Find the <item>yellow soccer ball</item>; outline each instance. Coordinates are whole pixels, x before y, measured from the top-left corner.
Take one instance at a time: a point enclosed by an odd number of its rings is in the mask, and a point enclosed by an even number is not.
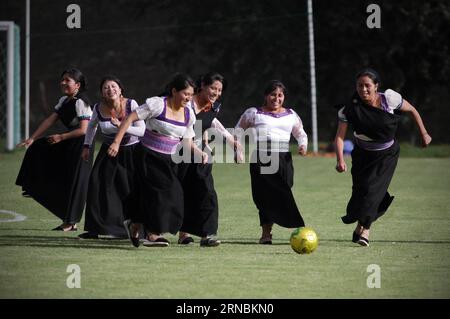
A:
[[[290,238],[290,242],[292,249],[296,252],[300,254],[309,254],[316,250],[318,243],[318,237],[316,233],[312,228],[306,227],[299,227],[293,231]]]

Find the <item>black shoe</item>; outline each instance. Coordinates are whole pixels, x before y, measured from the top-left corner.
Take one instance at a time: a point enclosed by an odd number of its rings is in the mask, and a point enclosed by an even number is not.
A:
[[[221,243],[221,241],[213,237],[208,237],[204,239],[201,239],[200,244],[201,247],[212,247],[219,246]]]
[[[191,236],[187,236],[183,238],[181,238],[178,240],[178,244],[183,245],[188,245],[194,242],[194,240]]]
[[[267,245],[271,245],[272,243],[272,235],[271,233],[269,237],[261,237],[259,240],[259,244]]]
[[[358,244],[362,246],[367,246],[368,248],[369,244],[369,240],[367,238],[360,236],[358,241],[357,242]]]
[[[131,241],[133,246],[137,248],[138,247],[140,246],[140,242],[139,238],[132,237],[131,224],[132,224],[131,220],[125,220],[123,223],[127,233],[128,237]]]
[[[355,232],[353,232],[352,242],[355,243],[357,243],[360,238],[360,235]]]
[[[78,238],[83,239],[99,239],[98,234],[93,233],[89,232],[84,232],[86,233],[83,233],[79,235],[78,234]]]
[[[160,237],[156,239],[155,242],[161,242],[169,244],[170,243],[167,239],[163,237]]]
[[[54,231],[77,231],[77,226],[75,225],[70,225],[70,227],[69,228],[65,230],[62,226],[61,224],[60,226],[58,226],[52,229]]]
[[[24,191],[23,190],[22,195],[23,197],[30,198],[32,197],[28,192]]]

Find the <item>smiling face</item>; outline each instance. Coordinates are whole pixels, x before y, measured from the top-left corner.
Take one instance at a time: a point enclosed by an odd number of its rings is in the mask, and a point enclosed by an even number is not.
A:
[[[108,100],[115,100],[119,99],[122,93],[122,91],[120,87],[117,82],[110,80],[108,80],[103,83],[102,88],[102,97]]]
[[[192,86],[188,86],[188,87],[182,90],[178,91],[175,90],[177,89],[172,89],[172,96],[174,104],[180,106],[185,107],[191,100],[193,96],[194,92],[194,90]]]
[[[272,111],[276,111],[282,108],[284,102],[285,96],[282,88],[278,87],[273,91],[265,96],[265,108],[266,108]]]
[[[357,79],[356,88],[358,94],[361,99],[365,102],[370,104],[371,103],[376,100],[377,96],[377,92],[378,84],[375,84],[373,80],[368,76],[367,75],[363,75]]]
[[[61,89],[63,94],[70,97],[76,95],[80,88],[80,84],[81,83],[77,82],[66,73],[62,76],[60,84]]]
[[[212,104],[216,102],[220,97],[222,93],[223,87],[223,86],[222,82],[216,80],[210,85],[204,86],[206,85],[202,85],[201,91],[200,91],[203,97],[203,99],[211,103]]]

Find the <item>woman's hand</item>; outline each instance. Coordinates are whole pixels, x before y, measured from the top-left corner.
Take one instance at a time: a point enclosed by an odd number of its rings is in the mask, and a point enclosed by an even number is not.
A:
[[[55,144],[61,142],[63,139],[62,134],[53,134],[55,135],[50,135],[47,139],[48,143],[53,144]]]
[[[16,147],[24,147],[28,148],[34,141],[34,139],[33,138],[29,138],[16,145]]]
[[[81,157],[84,161],[88,161],[89,157],[89,155],[90,149],[86,147],[83,147],[82,154],[81,152]]]
[[[423,134],[422,135],[422,147],[427,147],[430,143],[432,140],[431,136],[427,133]]]
[[[300,156],[305,156],[307,153],[307,151],[304,145],[302,145],[298,147],[298,154],[302,155]]]
[[[345,161],[338,161],[335,168],[336,168],[336,171],[340,173],[347,171],[347,167]]]
[[[118,154],[119,148],[119,144],[117,142],[113,142],[108,149],[108,151],[107,152],[110,157],[114,157]]]
[[[110,122],[115,126],[118,127],[122,124],[121,123],[116,117],[111,117],[111,118]]]

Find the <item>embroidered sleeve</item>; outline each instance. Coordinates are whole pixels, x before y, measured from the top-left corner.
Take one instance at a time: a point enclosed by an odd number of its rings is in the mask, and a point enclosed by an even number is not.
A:
[[[195,114],[191,108],[187,108],[189,109],[189,117],[190,115],[189,121],[184,134],[183,133],[183,138],[189,138],[191,139],[195,137],[194,126],[196,119]]]
[[[255,127],[255,120],[257,109],[254,107],[250,108],[248,108],[241,116],[237,124],[236,125],[233,133],[236,139],[241,140],[244,135],[245,131],[251,127]],[[255,135],[255,131],[250,134]]]
[[[164,100],[160,97],[150,97],[152,98],[148,98],[144,104],[140,106],[135,110],[140,120],[144,120],[156,117],[161,114],[164,108]]]
[[[392,110],[400,109],[402,105],[403,101],[403,99],[401,95],[397,92],[393,90],[389,89],[384,92],[385,96],[388,107]]]
[[[86,103],[81,99],[77,99],[76,102],[75,107],[77,116],[80,121],[83,120],[90,120],[90,119],[92,115],[92,111],[89,105]]]
[[[308,141],[307,135],[305,131],[304,130],[301,118],[300,118],[296,112],[292,110],[295,117],[295,120],[294,125],[292,129],[292,134],[297,141],[299,146],[304,146],[306,150],[307,149]]]
[[[98,105],[95,105],[94,107],[94,111],[88,125],[84,141],[84,145],[86,145],[90,146],[92,143],[96,133],[98,125],[98,120],[97,109]]]
[[[214,118],[212,122],[212,123],[211,127],[217,130],[221,135],[227,139],[233,139],[233,137],[231,133],[227,130],[217,118]]]
[[[252,108],[247,109],[242,115],[239,120],[236,126],[236,128],[239,128],[246,129],[255,125],[255,120],[256,108],[252,107]]]
[[[127,133],[137,136],[142,137],[140,136],[144,136],[146,126],[144,120],[136,120],[138,121],[134,121],[131,126],[127,129]],[[130,106],[131,112],[132,112],[139,108],[139,107],[136,101],[135,100],[131,100],[131,104]]]

